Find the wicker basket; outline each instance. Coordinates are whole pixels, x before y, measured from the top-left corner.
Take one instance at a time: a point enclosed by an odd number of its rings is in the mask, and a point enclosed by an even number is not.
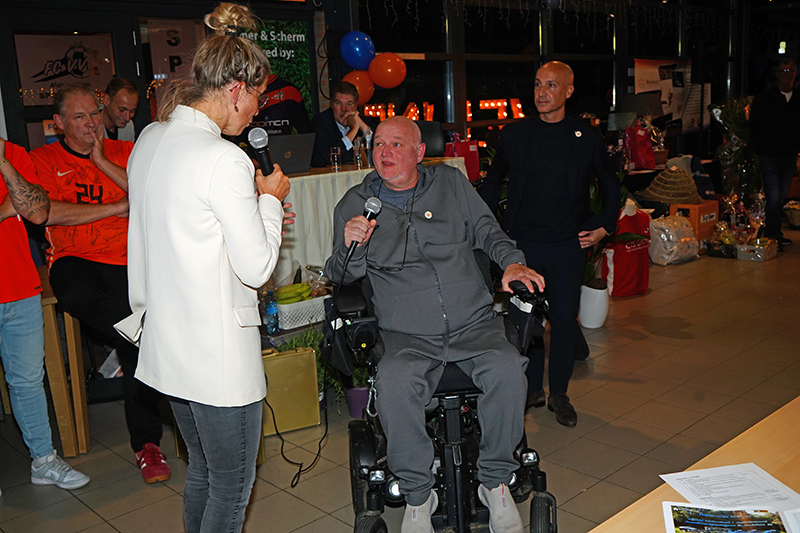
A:
[[[278,316],[280,329],[287,330],[322,322],[325,316],[324,307],[324,300],[331,295],[327,295],[289,304],[278,304]]]

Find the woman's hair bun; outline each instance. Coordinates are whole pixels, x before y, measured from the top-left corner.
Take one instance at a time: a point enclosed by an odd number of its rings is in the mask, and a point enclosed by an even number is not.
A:
[[[204,19],[205,24],[217,34],[230,35],[238,36],[243,33],[256,30],[257,26],[257,19],[250,9],[245,6],[239,4],[227,2],[219,4],[212,13],[206,15]]]

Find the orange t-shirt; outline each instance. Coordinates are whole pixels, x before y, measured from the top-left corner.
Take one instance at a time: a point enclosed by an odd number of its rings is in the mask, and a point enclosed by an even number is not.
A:
[[[74,152],[63,140],[33,150],[30,155],[36,167],[40,184],[46,189],[51,199],[76,204],[84,203],[101,204],[113,203],[124,198],[127,194],[92,163],[89,156]],[[49,226],[46,231],[51,246],[47,255],[48,266],[61,257],[72,256],[106,264],[127,265],[127,240],[128,218],[108,217],[95,222],[76,226]],[[125,169],[133,146],[133,142],[104,139],[105,157]]]
[[[41,292],[40,280],[31,256],[27,233],[20,217],[15,216],[0,222],[0,290],[0,303],[7,303],[31,297]],[[24,148],[6,142],[5,149],[5,156],[23,178],[33,183],[37,182],[35,169],[30,157]],[[5,181],[0,178],[0,204],[4,201],[8,193]]]

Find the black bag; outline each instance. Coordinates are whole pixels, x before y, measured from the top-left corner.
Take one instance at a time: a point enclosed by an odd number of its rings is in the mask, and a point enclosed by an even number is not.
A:
[[[321,354],[324,359],[330,366],[346,376],[352,376],[354,368],[352,352],[349,347],[344,321],[337,314],[335,308],[335,298],[328,298],[324,300],[325,315],[325,319],[322,325],[323,339]]]
[[[537,293],[527,297],[523,300],[517,296],[512,296],[509,301],[508,311],[507,315],[516,332],[516,338],[509,337],[510,342],[515,343],[521,354],[525,354],[529,345],[536,339],[544,336],[546,320],[549,309],[546,299],[542,294]]]

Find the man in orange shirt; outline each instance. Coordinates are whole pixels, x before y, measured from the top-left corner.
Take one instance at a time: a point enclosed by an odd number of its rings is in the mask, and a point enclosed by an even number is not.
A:
[[[63,489],[76,489],[88,484],[89,477],[74,470],[56,454],[53,445],[43,381],[44,375],[44,326],[41,302],[41,284],[31,256],[26,232],[21,217],[38,224],[47,221],[50,204],[43,187],[30,183],[36,179],[34,166],[25,150],[0,138],[0,253],[3,259],[0,263],[0,350],[11,402],[12,409],[32,458],[31,481],[37,485],[55,485]]]
[[[136,380],[134,376],[139,351],[115,332],[113,325],[131,314],[128,299],[127,254],[128,207],[126,166],[134,143],[104,139],[99,107],[94,94],[85,88],[70,85],[54,98],[56,126],[64,131],[66,137],[58,143],[43,146],[31,152],[41,185],[47,190],[51,203],[46,233],[51,246],[47,257],[51,285],[63,309],[103,334],[115,345],[122,366],[126,421],[138,464],[147,483],[170,479],[170,470],[159,448],[162,431],[159,404],[164,395]]]

